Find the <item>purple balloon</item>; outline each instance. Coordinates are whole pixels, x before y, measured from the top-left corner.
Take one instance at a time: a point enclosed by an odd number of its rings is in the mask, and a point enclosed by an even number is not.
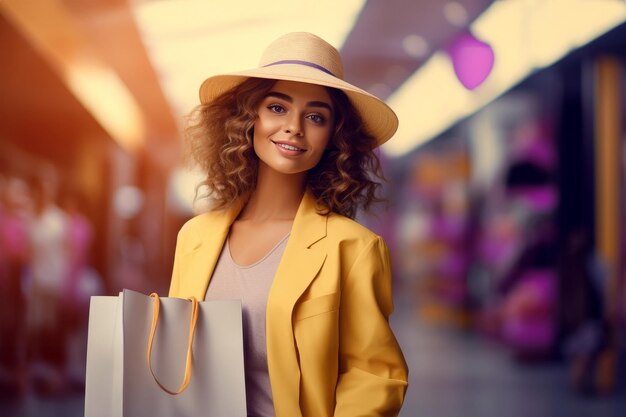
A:
[[[490,45],[474,37],[473,35],[467,33],[462,35],[458,38],[448,47],[447,51],[452,61],[454,70],[457,77],[463,86],[471,91],[476,88],[484,82],[490,74],[494,64],[494,52]]]

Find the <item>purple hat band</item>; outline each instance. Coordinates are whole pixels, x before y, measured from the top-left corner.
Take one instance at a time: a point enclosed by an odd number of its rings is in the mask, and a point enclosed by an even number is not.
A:
[[[326,73],[334,77],[336,77],[332,72],[321,66],[311,62],[299,60],[282,60],[280,61],[274,62],[263,66],[263,67],[267,67],[276,65],[287,64],[297,64],[306,66],[317,69]]]

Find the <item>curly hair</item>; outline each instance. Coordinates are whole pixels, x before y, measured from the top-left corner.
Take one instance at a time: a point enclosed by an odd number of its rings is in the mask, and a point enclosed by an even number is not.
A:
[[[220,95],[210,103],[197,106],[188,116],[185,133],[187,157],[197,164],[206,176],[196,189],[196,199],[200,188],[208,191],[200,197],[211,197],[213,209],[226,209],[239,198],[249,196],[256,186],[258,159],[253,148],[253,128],[257,115],[257,106],[267,95],[277,80],[251,78]],[[353,218],[359,208],[367,209],[374,202],[383,201],[376,194],[383,177],[378,157],[374,150],[377,144],[376,139],[364,130],[361,118],[345,94],[337,89],[327,88],[335,111],[334,126],[331,143],[319,162],[307,175],[307,186],[315,198],[320,214],[336,213]]]

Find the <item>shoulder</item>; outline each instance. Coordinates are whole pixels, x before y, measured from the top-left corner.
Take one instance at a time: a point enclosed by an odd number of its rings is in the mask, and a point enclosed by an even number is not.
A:
[[[330,244],[338,246],[342,252],[349,252],[357,255],[368,249],[376,251],[386,251],[386,245],[382,237],[381,237],[366,227],[354,220],[338,214],[332,213],[328,215],[327,226],[327,237]]]
[[[195,216],[186,221],[181,228],[179,233],[186,235],[192,234],[199,230],[203,229],[204,227],[208,226],[219,216],[219,212],[213,211],[209,211]]]
[[[178,233],[178,246],[193,247],[200,243],[202,239],[206,237],[206,235],[220,223],[220,219],[223,217],[223,213],[219,211],[209,211],[191,218],[183,224]]]
[[[185,235],[185,236],[194,234],[197,230],[210,223],[213,212],[206,212],[195,216],[187,220],[180,229],[179,235]]]
[[[335,235],[336,237],[369,241],[378,238],[379,236],[369,229],[356,221],[352,219],[342,215],[334,213],[330,213],[328,216],[327,224],[329,237]]]

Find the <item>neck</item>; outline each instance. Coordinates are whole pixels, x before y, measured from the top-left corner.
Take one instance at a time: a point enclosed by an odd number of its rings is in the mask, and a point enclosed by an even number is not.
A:
[[[240,220],[264,221],[273,220],[293,220],[296,214],[305,190],[306,173],[291,174],[287,175],[275,171],[260,161],[256,188],[251,195],[246,205],[239,216]]]

